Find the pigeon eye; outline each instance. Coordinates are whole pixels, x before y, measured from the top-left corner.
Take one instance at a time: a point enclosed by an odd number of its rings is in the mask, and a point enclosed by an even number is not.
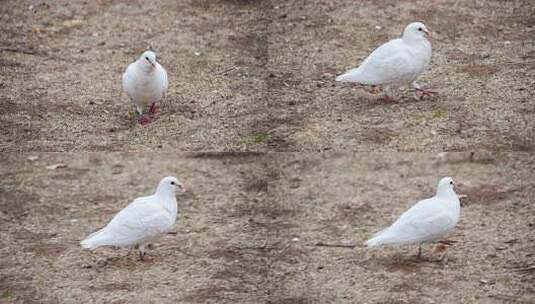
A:
[[[422,31],[422,30],[421,26],[419,29],[418,27],[418,31]]]
[[[450,181],[450,185],[453,185],[455,183],[452,181]]]
[[[172,180],[171,185],[175,185],[175,182],[173,181]]]
[[[148,61],[149,61],[149,58],[147,57],[144,58]]]

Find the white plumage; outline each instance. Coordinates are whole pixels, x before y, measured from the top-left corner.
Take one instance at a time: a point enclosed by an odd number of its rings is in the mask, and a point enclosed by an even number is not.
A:
[[[368,85],[384,85],[387,91],[390,88],[398,88],[407,84],[414,89],[419,91],[428,92],[421,89],[416,80],[429,66],[431,59],[432,51],[431,44],[427,38],[429,32],[423,23],[419,22],[415,22],[408,25],[405,29],[401,38],[392,40],[382,45],[371,53],[362,63],[358,68],[352,69],[337,77],[335,81],[346,82],[353,82]]]
[[[140,115],[144,113],[146,109],[150,106],[150,111],[153,112],[155,108],[155,103],[164,97],[167,91],[168,85],[168,80],[166,71],[156,60],[156,55],[151,51],[146,51],[140,56],[138,60],[129,65],[122,77],[123,88],[130,99],[136,106],[137,111]]]
[[[439,182],[436,194],[434,197],[420,201],[403,214],[389,227],[375,234],[372,239],[367,241],[366,245],[370,247],[378,246],[384,244],[418,244],[418,245],[439,240],[456,226],[460,216],[460,201],[453,189],[454,183],[451,177],[445,177]]]
[[[143,259],[145,252],[145,246],[173,229],[178,213],[175,193],[176,189],[183,193],[185,190],[175,177],[168,176],[162,179],[159,184],[154,194],[150,196],[142,197],[136,199],[114,217],[106,227],[90,235],[80,243],[83,248],[92,249],[102,246],[110,245],[113,246],[132,246],[139,245],[140,255]]]

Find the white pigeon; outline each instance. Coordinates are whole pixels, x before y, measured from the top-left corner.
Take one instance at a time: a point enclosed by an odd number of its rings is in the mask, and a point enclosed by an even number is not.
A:
[[[454,180],[450,177],[444,177],[438,184],[436,195],[434,197],[420,201],[403,214],[389,227],[377,233],[369,240],[364,243],[369,247],[378,246],[384,244],[394,244],[398,245],[407,244],[419,244],[418,257],[421,257],[421,244],[437,241],[455,227],[460,217],[460,202],[458,197],[454,191]]]
[[[175,191],[186,192],[184,187],[175,177],[169,176],[161,180],[154,194],[150,196],[142,197],[136,199],[125,208],[115,215],[106,227],[98,231],[93,233],[80,243],[83,248],[90,249],[94,249],[101,246],[113,246],[128,247],[139,245],[140,259],[145,260],[145,246],[154,241],[168,232],[173,229],[177,216],[177,202],[175,196]]]
[[[432,54],[432,49],[431,44],[427,38],[430,37],[430,33],[424,24],[420,22],[415,22],[408,25],[405,29],[401,38],[391,40],[373,51],[362,63],[358,68],[352,69],[337,77],[335,81],[346,82],[352,82],[367,85],[384,85],[386,94],[385,99],[393,102],[395,99],[389,96],[390,89],[397,89],[402,86],[407,85],[423,95],[429,95],[437,92],[423,89],[416,83],[416,79],[427,69],[430,63]]]
[[[141,115],[140,120],[142,124],[150,122],[150,117],[143,115],[145,110],[149,107],[149,113],[154,114],[156,110],[156,103],[165,96],[168,86],[167,72],[156,60],[156,56],[154,52],[150,51],[146,51],[134,62],[129,65],[122,77],[123,88],[130,99],[135,105],[138,113]]]

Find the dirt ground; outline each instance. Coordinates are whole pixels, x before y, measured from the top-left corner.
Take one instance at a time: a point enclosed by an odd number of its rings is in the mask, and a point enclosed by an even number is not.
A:
[[[535,89],[535,3],[531,1],[322,1],[318,0],[268,1],[227,0],[93,1],[14,1],[0,1],[0,116],[0,151],[138,151],[153,150],[176,151],[272,151],[375,150],[392,151],[493,150],[508,151],[531,150],[535,147],[535,102],[533,96]],[[334,83],[334,77],[348,68],[355,66],[377,46],[399,35],[407,23],[421,19],[433,31],[433,67],[422,76],[422,83],[439,91],[439,95],[419,102],[407,91],[398,103],[385,103],[369,88]],[[169,96],[162,102],[157,120],[147,126],[136,125],[133,107],[122,92],[120,80],[125,67],[150,45],[170,74]]]
[[[460,1],[180,0],[130,1],[120,0],[68,1],[4,0],[0,2],[0,298],[0,303],[503,303],[535,303],[535,155],[530,153],[535,147],[535,1]],[[357,65],[377,46],[399,35],[409,22],[422,20],[433,33],[433,61],[419,82],[440,92],[435,96],[418,101],[406,90],[397,104],[381,101],[378,89],[334,82],[335,75]],[[174,174],[191,190],[177,199],[182,214],[175,231],[154,243],[153,262],[141,262],[128,249],[100,248],[92,252],[80,248],[78,241],[103,225],[134,198],[152,193],[159,179]],[[417,261],[414,246],[390,247],[368,250],[361,245],[370,235],[387,225],[416,201],[433,195],[439,178],[448,175],[454,177],[463,205],[460,223],[449,238],[455,242],[439,262],[440,250],[431,245],[424,246],[425,261]],[[170,76],[169,92],[151,125],[138,125],[132,105],[121,90],[121,76],[127,65],[150,46]],[[477,151],[447,153],[441,151]]]
[[[520,153],[492,154],[477,153],[433,154],[347,154],[343,153],[201,154],[145,154],[127,153],[59,154],[34,153],[25,155],[4,154],[0,162],[0,175],[3,181],[0,190],[0,302],[5,303],[535,303],[535,208],[534,155]],[[167,236],[155,243],[152,262],[141,262],[126,249],[102,248],[92,252],[80,249],[79,240],[104,224],[133,198],[151,193],[162,176],[175,174],[191,191],[177,197],[181,216],[176,226],[176,234]],[[361,245],[363,241],[417,201],[433,195],[439,178],[449,175],[456,179],[456,193],[464,195],[460,223],[448,239],[456,241],[441,262],[431,244],[423,248],[428,260],[416,261],[414,246],[390,247],[368,250]],[[355,248],[317,246],[318,243],[341,245],[357,244]],[[59,163],[66,165],[55,169],[48,167]]]

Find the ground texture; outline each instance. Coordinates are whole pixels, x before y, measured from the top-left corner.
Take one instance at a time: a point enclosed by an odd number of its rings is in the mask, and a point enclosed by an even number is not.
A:
[[[4,0],[0,2],[0,292],[0,303],[531,303],[535,303],[535,155],[529,153],[535,149],[535,5],[534,1],[466,1],[182,0],[129,1],[123,0],[66,1]],[[419,81],[439,94],[420,101],[405,89],[396,103],[381,101],[380,88],[334,83],[335,76],[357,65],[377,46],[399,35],[409,22],[422,20],[432,32],[433,64]],[[191,191],[178,197],[181,216],[175,231],[154,243],[152,262],[139,262],[135,252],[124,248],[100,248],[92,252],[80,249],[79,241],[103,225],[134,198],[152,193],[158,181],[165,175],[176,175]],[[361,243],[389,223],[417,201],[433,195],[439,178],[451,175],[457,182],[456,192],[463,195],[460,224],[447,239],[455,241],[451,247],[424,246],[424,261],[416,260],[414,246],[365,249]],[[121,90],[121,76],[127,65],[149,47],[154,50],[171,79],[168,93],[151,125],[138,124],[133,107]]]
[[[535,104],[533,96],[535,89],[535,5],[533,1],[339,1],[299,0],[287,1],[206,0],[114,1],[110,0],[78,1],[1,1],[0,6],[0,108],[0,151],[45,151],[100,150],[265,151],[381,150],[387,151],[497,150],[504,151],[532,150],[535,146]],[[423,101],[415,100],[410,92],[403,92],[398,103],[382,102],[379,94],[366,87],[335,84],[335,76],[358,63],[377,46],[399,35],[405,26],[414,20],[423,20],[433,33],[434,56],[431,69],[423,75],[420,82],[439,91],[438,95]],[[169,96],[161,103],[156,121],[148,126],[137,125],[132,105],[122,92],[120,80],[125,67],[150,45],[170,74]]]
[[[0,302],[4,303],[533,303],[535,296],[535,184],[533,177],[535,159],[533,155],[516,153],[504,154],[457,153],[453,154],[287,154],[139,154],[135,153],[55,154],[4,155],[0,163],[0,175],[3,181],[0,190]],[[102,248],[92,252],[80,249],[79,240],[103,225],[133,198],[151,193],[161,176],[175,174],[191,191],[178,197],[181,217],[176,226],[176,232],[155,243],[152,262],[139,262],[134,252],[129,254],[127,249]],[[449,174],[457,181],[457,193],[464,195],[460,224],[447,239],[456,241],[441,262],[435,246],[424,246],[425,261],[415,260],[416,246],[384,247],[374,250],[365,249],[361,243],[417,201],[433,195],[438,179]],[[319,243],[334,245],[356,245],[355,248],[318,246]]]

